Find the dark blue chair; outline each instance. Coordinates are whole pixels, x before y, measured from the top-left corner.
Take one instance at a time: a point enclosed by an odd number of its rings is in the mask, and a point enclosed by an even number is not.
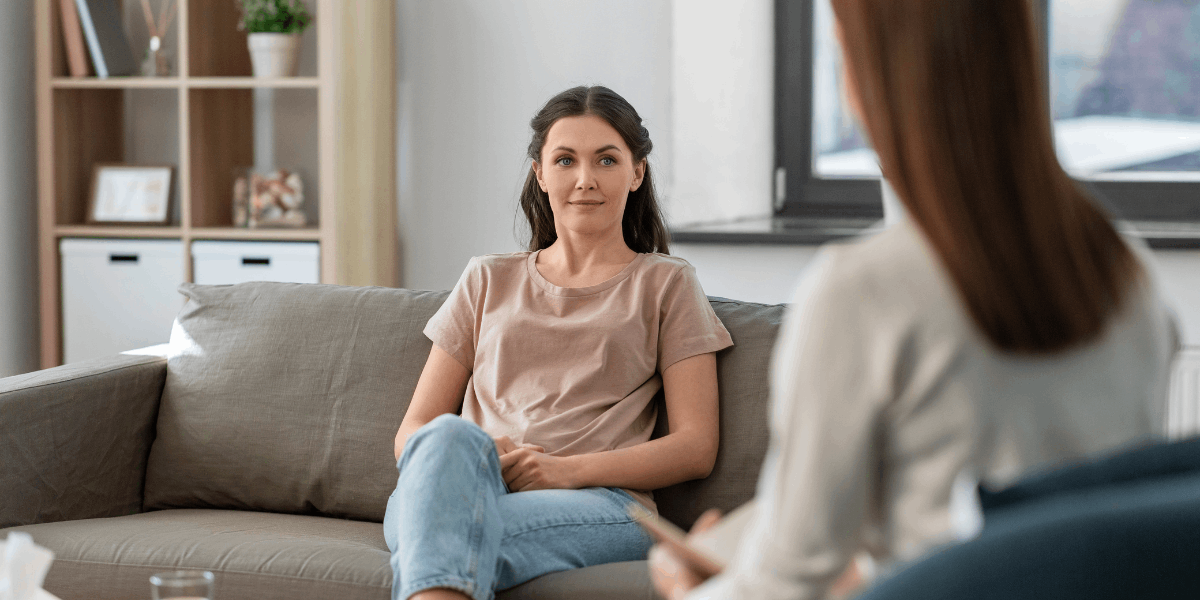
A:
[[[1200,599],[1200,438],[1187,441],[1149,445],[1081,464],[1033,475],[995,494],[980,489],[985,525],[980,537],[963,544],[947,547],[877,583],[858,597],[862,600],[969,600],[1051,599],[1058,600]]]

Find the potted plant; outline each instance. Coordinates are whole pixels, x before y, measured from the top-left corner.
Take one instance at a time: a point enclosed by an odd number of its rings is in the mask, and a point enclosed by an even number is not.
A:
[[[242,8],[242,18],[238,28],[247,32],[254,77],[286,77],[295,76],[299,53],[300,35],[313,19],[301,0],[238,0]]]

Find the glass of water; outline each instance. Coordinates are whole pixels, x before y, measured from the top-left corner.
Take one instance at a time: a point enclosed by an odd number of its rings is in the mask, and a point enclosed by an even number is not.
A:
[[[214,574],[208,571],[197,571],[181,570],[154,574],[150,578],[153,600],[213,600]]]

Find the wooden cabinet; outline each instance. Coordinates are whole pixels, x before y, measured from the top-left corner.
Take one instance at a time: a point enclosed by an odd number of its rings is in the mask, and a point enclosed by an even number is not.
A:
[[[391,202],[393,221],[395,197],[338,197],[339,147],[338,85],[340,27],[356,26],[345,19],[362,0],[307,0],[314,18],[303,43],[316,45],[296,78],[260,79],[252,77],[245,33],[236,29],[240,11],[234,0],[183,0],[167,38],[173,64],[171,77],[70,78],[62,36],[60,0],[36,0],[36,68],[41,364],[44,369],[62,363],[62,311],[59,239],[74,237],[179,240],[182,244],[185,277],[193,280],[192,240],[308,241],[320,244],[320,281],[326,283],[371,283],[394,286],[395,281],[349,281],[339,275],[339,266],[359,262],[354,254],[360,244],[345,226],[358,215],[379,213],[354,204]],[[250,229],[233,227],[232,200],[235,169],[255,165],[255,90],[271,89],[276,102],[286,102],[286,123],[277,115],[275,126],[287,135],[286,152],[299,152],[309,164],[309,172],[302,172],[309,226],[302,229]],[[173,216],[166,226],[107,226],[87,224],[86,214],[94,165],[103,162],[174,165]],[[394,237],[381,243],[395,247]]]

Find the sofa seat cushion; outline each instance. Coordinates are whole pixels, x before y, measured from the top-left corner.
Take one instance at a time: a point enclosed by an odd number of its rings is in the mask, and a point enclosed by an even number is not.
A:
[[[56,552],[44,589],[62,598],[122,599],[150,597],[149,577],[154,573],[177,569],[210,569],[216,576],[216,596],[222,600],[284,598],[388,598],[392,575],[380,524],[309,516],[201,509],[184,509],[151,512],[120,517],[58,522],[15,528],[30,534],[35,542]]]
[[[647,561],[640,560],[599,565],[580,569],[548,574],[497,594],[497,600],[660,600],[661,596],[654,591]]]
[[[44,589],[64,600],[124,600],[149,597],[149,577],[154,573],[178,569],[208,569],[216,574],[216,597],[225,600],[264,600],[306,598],[368,599],[383,600],[390,598],[392,573],[381,524],[312,516],[203,509],[178,509],[109,518],[57,522],[0,530],[0,539],[15,529],[29,533],[37,543],[56,552]],[[499,600],[636,599],[654,597],[644,560],[550,574],[497,595]]]

